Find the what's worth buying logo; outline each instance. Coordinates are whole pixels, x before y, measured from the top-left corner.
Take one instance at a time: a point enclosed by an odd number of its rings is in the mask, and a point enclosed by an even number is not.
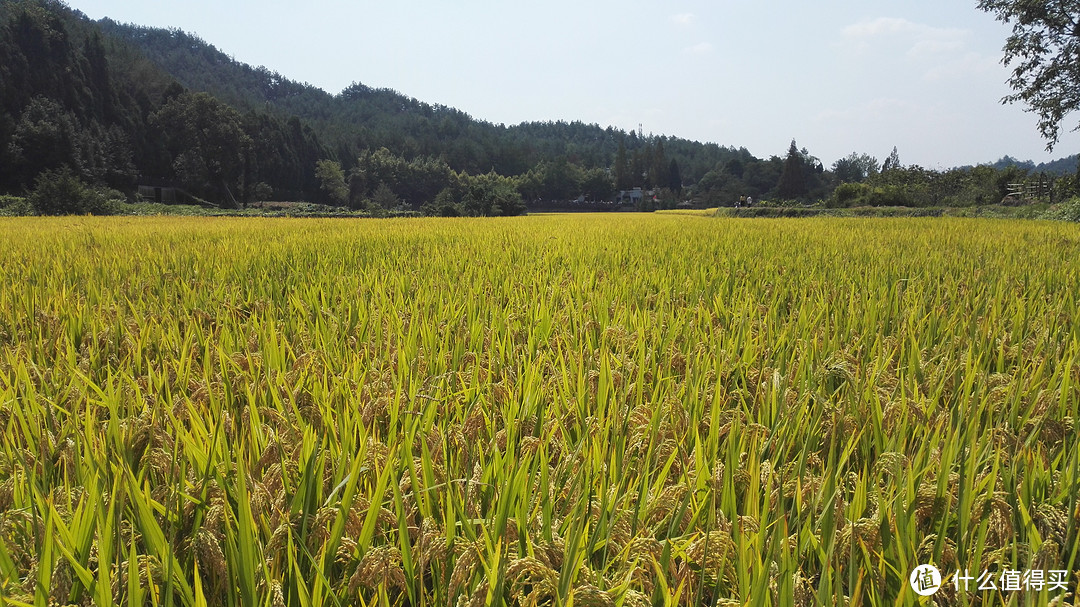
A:
[[[920,596],[930,596],[934,594],[941,588],[942,580],[940,571],[935,567],[931,565],[920,565],[913,570],[910,576],[909,581],[913,590]]]
[[[1040,591],[1044,590],[1051,592],[1068,590],[1068,570],[1028,570],[1024,571],[1008,570],[997,573],[984,570],[979,576],[971,575],[968,570],[958,571],[952,575],[951,581],[955,589],[960,592],[999,591],[1003,592]],[[910,585],[914,592],[921,596],[932,596],[942,588],[943,581],[941,573],[934,565],[919,565],[912,572],[909,578]]]

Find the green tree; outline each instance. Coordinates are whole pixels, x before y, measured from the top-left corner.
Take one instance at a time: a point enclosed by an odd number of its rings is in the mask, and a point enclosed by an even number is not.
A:
[[[677,195],[681,195],[683,187],[681,173],[677,160],[672,158],[668,166],[667,181],[666,187]]]
[[[748,195],[754,195],[756,199],[764,195],[778,184],[786,160],[774,155],[767,160],[751,162],[746,164],[742,180],[746,187]]]
[[[383,210],[389,210],[393,209],[399,205],[401,201],[391,188],[386,183],[380,183],[372,195],[371,202],[376,209]]]
[[[793,138],[784,162],[777,189],[778,196],[783,199],[796,199],[804,197],[808,193],[807,180],[807,168],[802,154]]]
[[[513,179],[501,176],[493,172],[474,176],[463,175],[465,193],[462,200],[462,206],[466,214],[474,216],[510,216],[523,214],[526,210],[524,203]]]
[[[1076,173],[1071,173],[1063,176],[1054,183],[1054,194],[1055,200],[1065,200],[1069,198],[1080,196],[1080,179]]]
[[[665,150],[663,137],[658,137],[652,151],[652,157],[648,169],[648,182],[651,187],[660,188],[668,187],[668,173],[669,167]]]
[[[880,167],[877,159],[867,154],[861,154],[854,152],[848,156],[837,160],[832,167],[832,171],[835,177],[842,183],[860,183],[878,172]]]
[[[627,148],[623,139],[620,138],[615,158],[614,173],[616,190],[626,190],[633,187],[633,178],[631,175],[631,168],[628,156]]]
[[[1023,102],[1029,111],[1039,115],[1038,129],[1047,142],[1047,151],[1052,150],[1059,140],[1061,125],[1067,115],[1080,108],[1080,95],[1075,94],[1080,87],[1080,0],[980,0],[977,7],[994,15],[998,20],[1012,25],[1012,31],[1004,46],[1003,65],[1014,67],[1008,83],[1015,92],[1003,98],[1004,103]]]
[[[541,187],[542,191],[540,197],[555,200],[564,201],[576,199],[581,193],[583,177],[580,168],[570,163],[565,156],[560,156],[552,162],[545,162],[539,165],[542,177]]]
[[[736,157],[729,160],[723,165],[725,172],[738,179],[742,179],[745,171],[745,165],[741,158]]]
[[[894,146],[890,154],[882,165],[881,172],[885,173],[891,170],[898,170],[904,168],[900,161],[898,151],[896,146]]]
[[[252,142],[241,127],[241,117],[238,112],[206,93],[185,93],[168,101],[152,119],[164,134],[173,155],[173,167],[177,177],[189,188],[232,207],[238,206],[232,191],[240,187],[247,152]]]
[[[595,201],[600,201],[611,200],[615,189],[613,180],[608,170],[601,168],[595,168],[585,171],[581,185],[581,189],[588,200]]]
[[[320,181],[322,191],[326,194],[332,204],[337,205],[343,205],[349,200],[349,189],[345,181],[345,174],[339,162],[331,160],[321,160],[316,163],[316,175]]]
[[[75,139],[78,128],[76,117],[63,109],[61,105],[54,100],[39,96],[33,98],[25,108],[15,126],[12,138],[7,151],[13,163],[25,178],[30,178],[45,169],[56,169],[63,165],[71,167],[76,166],[76,153]]]
[[[452,170],[444,160],[431,157],[418,156],[410,160],[383,147],[374,151],[364,150],[359,156],[349,176],[349,198],[354,204],[368,195],[372,195],[379,184],[385,184],[408,204],[418,207],[424,203],[433,199],[439,192],[450,184]]]
[[[353,210],[360,210],[367,204],[367,180],[365,174],[354,169],[350,171],[348,184],[349,190],[349,207]]]
[[[843,182],[836,188],[831,196],[825,201],[825,205],[830,208],[845,207],[850,207],[861,203],[862,199],[869,193],[870,189],[866,184],[855,182]]]
[[[1015,165],[999,170],[995,178],[997,200],[1001,200],[1009,195],[1010,184],[1019,183],[1024,183],[1027,179],[1029,175],[1027,170]]]
[[[544,191],[544,175],[542,170],[542,166],[538,164],[522,175],[518,179],[518,189],[525,200],[532,202],[538,201],[542,198]]]
[[[35,187],[27,200],[34,212],[40,215],[71,215],[94,214],[110,214],[115,203],[110,200],[122,198],[119,193],[89,186],[80,180],[70,168],[64,167],[57,170],[46,170],[39,174],[35,182]]]
[[[264,182],[258,182],[253,185],[250,190],[250,196],[253,201],[270,201],[273,197],[273,188],[268,184]]]
[[[440,191],[433,200],[423,205],[421,209],[422,213],[429,216],[456,217],[462,214],[461,208],[457,201],[451,188],[447,187]]]

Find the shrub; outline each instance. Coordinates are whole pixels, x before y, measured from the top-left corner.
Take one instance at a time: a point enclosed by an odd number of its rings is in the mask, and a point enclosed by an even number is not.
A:
[[[271,200],[273,196],[273,190],[271,186],[264,182],[258,182],[251,188],[251,197],[253,201],[257,201],[259,202]]]
[[[372,206],[377,209],[390,210],[397,208],[402,203],[399,198],[389,186],[381,182],[374,192],[371,199]]]
[[[487,174],[467,177],[461,204],[464,214],[475,216],[514,216],[524,214],[527,210],[521,196],[512,179],[491,172]]]
[[[1080,197],[1073,197],[1057,205],[1056,207],[1049,210],[1042,216],[1047,219],[1065,221],[1080,222]]]
[[[69,169],[65,168],[41,172],[35,181],[35,188],[27,200],[33,212],[39,215],[78,215],[89,214],[100,215],[111,214],[114,209],[114,201],[118,202],[123,196],[114,190],[89,186],[83,182]]]
[[[460,205],[454,198],[454,196],[450,188],[444,188],[433,200],[422,205],[421,211],[424,215],[433,216],[453,217],[460,216],[462,212]]]
[[[773,206],[769,207],[755,207],[735,209],[735,208],[718,208],[715,215],[722,217],[765,218],[795,218],[814,217],[824,214],[822,209],[799,207],[786,207]]]
[[[912,197],[902,188],[894,185],[885,185],[887,186],[877,187],[870,191],[867,203],[872,206],[914,206]]]
[[[832,208],[857,206],[862,199],[865,198],[870,188],[866,184],[858,183],[844,183],[837,187],[832,196],[826,202],[826,206]]]
[[[0,215],[7,216],[12,216],[31,215],[34,213],[32,208],[28,203],[26,199],[21,197],[4,195],[0,195]]]

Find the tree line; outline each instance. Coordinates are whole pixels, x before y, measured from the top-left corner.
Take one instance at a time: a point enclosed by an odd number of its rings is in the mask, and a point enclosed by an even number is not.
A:
[[[742,197],[797,201],[825,201],[833,205],[892,205],[983,204],[1002,200],[1007,184],[1026,178],[1031,169],[982,167],[936,171],[902,165],[895,150],[882,164],[868,154],[853,154],[828,166],[792,141],[786,157],[755,158],[748,150],[573,122],[526,123],[512,126],[490,124],[448,107],[425,103],[391,91],[355,84],[336,95],[233,60],[199,38],[182,32],[90,20],[58,0],[0,0],[0,193],[28,194],[57,181],[74,193],[73,178],[97,194],[91,198],[133,197],[139,184],[174,187],[190,201],[232,207],[263,200],[305,200],[376,212],[409,209],[435,214],[518,214],[529,206],[612,201],[619,191],[639,188],[652,193],[638,202],[642,211],[690,202],[703,206],[730,205]]]
[[[1041,189],[1025,188],[1025,192],[1035,191],[1044,202],[1057,201],[1080,194],[1078,186],[1077,156],[1040,167],[1015,161],[940,170],[903,164],[895,146],[882,162],[867,153],[854,152],[836,161],[827,169],[819,159],[792,141],[786,156],[760,160],[746,154],[729,158],[704,175],[694,188],[694,196],[706,204],[731,207],[742,195],[782,203],[821,203],[830,207],[877,206],[936,207],[958,207],[1030,201],[1028,195],[1010,196],[1016,185],[1048,184]]]
[[[507,127],[476,120],[461,112],[356,83],[337,96],[237,62],[197,38],[181,32],[91,21],[58,0],[0,0],[0,192],[24,193],[34,188],[39,176],[63,170],[86,182],[130,194],[139,183],[174,186],[189,198],[232,207],[261,199],[336,202],[342,199],[317,173],[320,163],[337,162],[348,177],[349,192],[342,204],[362,208],[384,184],[404,203],[418,209],[453,184],[464,212],[478,207],[469,204],[461,176],[510,178],[523,199],[612,198],[616,180],[637,186],[668,183],[678,161],[662,152],[665,139],[578,123],[536,123]],[[701,172],[723,148],[678,140],[667,140],[678,157]],[[503,203],[503,211],[517,206]]]

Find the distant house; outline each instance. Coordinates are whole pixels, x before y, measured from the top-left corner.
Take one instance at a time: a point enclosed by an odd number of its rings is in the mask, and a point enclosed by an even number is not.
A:
[[[166,181],[144,176],[140,176],[138,179],[137,193],[143,200],[167,204],[174,204],[178,202],[178,188]]]
[[[620,204],[625,203],[636,205],[640,204],[644,197],[643,189],[639,187],[632,190],[621,190],[616,198],[616,202]]]
[[[159,187],[144,185],[138,185],[138,195],[144,200],[167,204],[175,204],[177,201],[176,188],[168,187]]]

